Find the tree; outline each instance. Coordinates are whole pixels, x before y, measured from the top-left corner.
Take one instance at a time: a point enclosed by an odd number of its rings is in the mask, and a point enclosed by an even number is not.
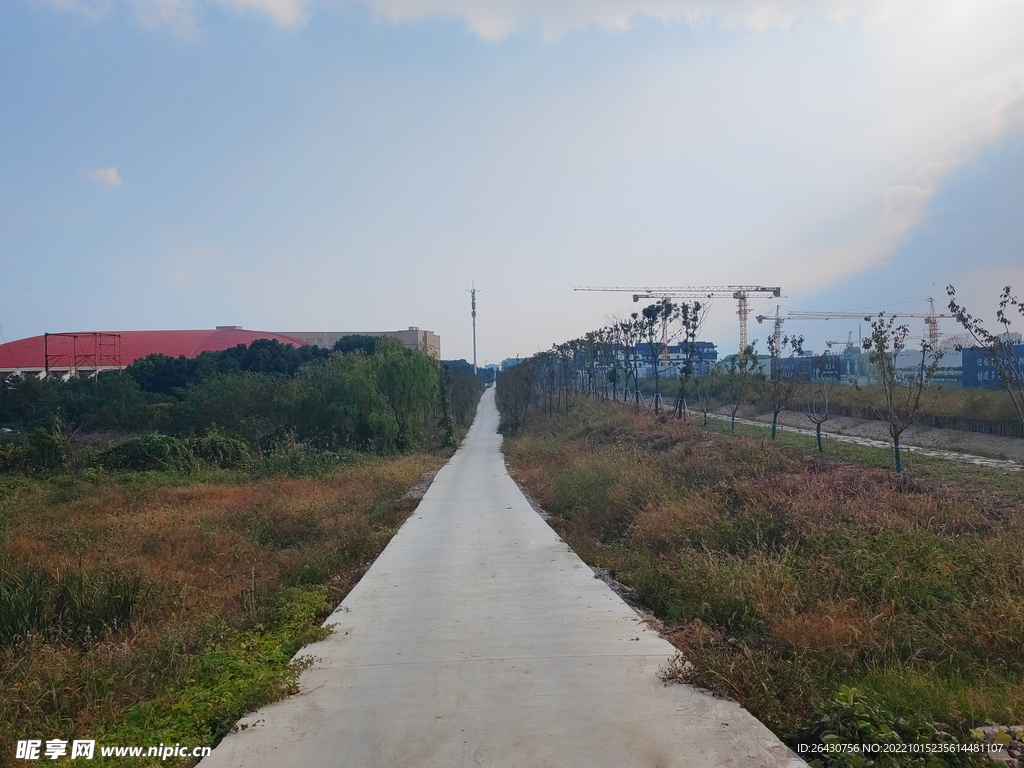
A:
[[[661,301],[650,305],[643,309],[639,321],[642,340],[647,344],[651,360],[651,370],[655,385],[654,410],[656,415],[660,413],[661,396],[660,391],[660,373],[661,359],[672,339],[674,328],[674,319],[678,308],[666,297]]]
[[[742,349],[733,359],[724,378],[723,385],[727,397],[726,408],[731,418],[731,432],[735,433],[735,421],[739,409],[764,378],[762,367],[758,361],[755,345],[756,341]]]
[[[267,447],[283,425],[282,404],[286,399],[283,393],[289,380],[273,375],[248,372],[237,372],[208,377],[187,388],[180,403],[175,403],[171,414],[172,432],[199,435],[216,426],[261,448]]]
[[[154,353],[135,361],[125,369],[126,373],[135,380],[143,391],[170,396],[176,395],[184,388],[197,380],[197,367],[196,360],[182,356],[175,358],[158,353]]]
[[[603,327],[594,332],[597,343],[595,359],[595,376],[600,385],[600,395],[602,399],[608,400],[608,384],[612,385],[614,390],[617,380],[617,374],[613,373],[617,362],[616,351],[612,342],[612,333],[610,328]]]
[[[538,380],[541,361],[535,357],[523,361],[516,365],[501,371],[496,380],[496,402],[500,415],[500,423],[499,430],[505,435],[516,435],[526,427],[530,405],[535,395],[535,387]]]
[[[820,357],[812,367],[810,376],[802,382],[802,388],[801,408],[806,417],[815,425],[817,446],[820,453],[823,452],[821,433],[823,424],[831,417],[829,408],[834,382],[823,374]]]
[[[590,331],[578,340],[577,347],[580,358],[581,373],[583,374],[584,394],[588,396],[595,396],[597,392],[597,381],[596,368],[601,339],[598,332]]]
[[[677,418],[686,416],[686,386],[694,371],[693,359],[696,352],[696,340],[703,326],[707,316],[706,307],[699,302],[688,303],[684,302],[678,305],[675,318],[679,331],[676,337],[681,337],[684,355],[684,359],[679,372],[679,387],[676,410]]]
[[[472,423],[484,386],[479,377],[474,375],[471,365],[459,365],[462,361],[442,361],[439,366],[439,425],[445,432],[445,444],[451,446],[457,445],[457,427],[465,427]]]
[[[378,386],[378,367],[372,357],[359,352],[350,354],[334,353],[324,363],[302,368],[291,384],[292,396],[289,403],[289,424],[300,438],[325,448],[346,448],[386,453],[394,450],[399,428],[386,400]]]
[[[437,399],[438,375],[436,361],[424,352],[407,350],[401,342],[388,336],[378,340],[375,353],[371,358],[377,366],[377,387],[384,397],[397,426],[396,445],[399,450],[406,450],[416,445],[422,436],[422,427],[426,416]]]
[[[367,355],[373,355],[376,351],[378,341],[378,337],[361,334],[351,334],[340,337],[333,346],[333,351],[345,354],[356,352],[362,352]]]
[[[865,349],[870,352],[870,359],[879,377],[884,402],[874,408],[879,418],[885,422],[893,443],[895,470],[902,473],[900,442],[901,435],[915,420],[926,384],[937,368],[941,354],[931,349],[927,341],[921,343],[921,362],[915,366],[911,381],[905,381],[898,366],[898,356],[904,349],[909,330],[906,325],[896,325],[896,317],[886,319],[883,311],[872,323],[872,334],[862,342]]]
[[[566,414],[569,410],[569,396],[575,381],[575,346],[573,341],[556,345],[553,349],[557,357],[560,382],[559,391],[559,410],[561,410],[562,400],[564,396]]]
[[[790,356],[796,355],[803,356],[803,337],[799,335],[793,336],[778,336],[774,334],[768,338],[768,345],[771,362],[770,376],[765,381],[764,389],[766,398],[772,410],[771,436],[772,440],[776,440],[778,418],[779,414],[786,409],[795,391],[796,379],[792,378],[783,378],[781,360],[784,353],[788,348]]]
[[[634,312],[627,318],[618,320],[615,326],[619,344],[624,359],[625,367],[624,398],[628,392],[629,380],[632,376],[635,392],[635,402],[639,410],[640,398],[638,378],[640,361],[639,356],[639,346],[643,337],[643,332],[641,318],[639,313]]]
[[[1000,334],[994,334],[987,330],[981,320],[969,314],[965,308],[957,303],[954,286],[948,285],[947,292],[950,297],[949,308],[954,316],[986,352],[1005,387],[1022,422],[1024,422],[1024,359],[1017,354],[1016,346],[1010,338],[1009,330],[1012,323],[1009,317],[1016,313],[1024,319],[1024,303],[1013,294],[1011,285],[1004,287],[996,314],[997,322],[1003,326],[1004,331]]]
[[[715,403],[714,396],[721,384],[720,377],[717,368],[713,368],[705,375],[696,379],[696,402],[698,409],[703,415],[703,426],[707,427],[708,415]]]

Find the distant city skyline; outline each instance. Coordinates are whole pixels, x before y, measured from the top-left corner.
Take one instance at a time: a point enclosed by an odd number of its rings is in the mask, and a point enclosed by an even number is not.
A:
[[[951,282],[972,312],[991,316],[1004,284],[1024,292],[1024,45],[1024,6],[1009,0],[931,2],[734,0],[710,6],[691,0],[597,0],[593,3],[427,0],[12,0],[0,6],[0,327],[5,341],[50,331],[216,327],[399,329],[415,326],[440,334],[444,358],[473,360],[468,283],[478,287],[478,360],[525,357],[638,309],[626,295],[572,293],[579,284],[765,284],[782,286],[786,299],[752,302],[750,333],[762,351],[770,328],[752,317],[795,308],[814,310],[904,308],[932,296],[942,308]],[[703,336],[727,356],[738,343],[735,302],[716,301]],[[854,322],[788,324],[814,351],[858,328]]]

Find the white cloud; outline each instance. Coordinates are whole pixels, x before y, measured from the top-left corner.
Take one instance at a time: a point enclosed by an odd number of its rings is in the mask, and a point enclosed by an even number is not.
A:
[[[611,30],[626,30],[635,19],[642,16],[669,22],[685,22],[695,26],[718,25],[728,29],[743,28],[758,31],[788,27],[805,18],[824,19],[842,23],[856,16],[875,23],[883,20],[902,5],[898,0],[832,0],[825,2],[814,0],[488,0],[361,0],[374,12],[392,20],[420,19],[432,16],[446,16],[462,18],[473,32],[488,40],[499,40],[518,28],[540,27],[547,38],[556,38],[573,29],[595,26]]]
[[[174,36],[184,41],[192,42],[198,39],[199,33],[195,17],[195,7],[192,0],[134,0],[135,9],[140,22],[143,26],[150,28],[167,27]]]
[[[366,0],[394,17],[422,12],[441,2],[483,37],[535,23],[552,35],[586,22],[612,28],[626,26],[636,13],[755,30],[726,49],[659,60],[646,70],[624,73],[620,82],[607,82],[603,93],[570,94],[557,120],[513,128],[533,146],[549,145],[547,163],[558,168],[559,177],[591,178],[617,162],[620,185],[633,172],[637,190],[654,189],[671,171],[693,177],[701,192],[677,204],[723,218],[719,226],[731,235],[717,245],[685,234],[689,246],[710,248],[716,257],[695,267],[716,280],[715,265],[727,272],[772,272],[760,278],[785,282],[793,291],[815,289],[882,263],[920,222],[931,198],[951,171],[1024,117],[1024,51],[1017,32],[1024,27],[1024,5],[1009,0],[881,3],[822,3],[738,1],[730,3],[656,2],[542,5],[524,0],[488,3],[486,25],[479,4],[450,0],[415,5],[405,0]],[[757,30],[790,27],[813,16],[835,22],[856,44],[834,55],[802,45],[810,38],[829,39],[817,25],[759,38]],[[630,223],[634,236],[643,237],[643,211]],[[684,187],[676,184],[668,189],[677,195]],[[534,169],[512,170],[526,177]],[[696,220],[693,232],[708,228]]]
[[[195,0],[123,0],[126,4],[133,6],[139,23],[146,28],[166,27],[176,38],[189,42],[197,40],[199,35],[196,20]],[[109,15],[113,9],[117,0],[35,0],[55,10],[84,17],[92,21],[98,21]]]
[[[112,5],[113,0],[36,0],[41,4],[62,12],[73,13],[94,21],[98,20],[108,13]]]
[[[110,167],[93,169],[86,171],[86,175],[93,181],[101,185],[112,189],[121,186],[122,181],[115,165]]]
[[[267,14],[279,25],[290,27],[298,26],[305,21],[305,15],[306,7],[311,4],[312,0],[217,0],[223,4],[228,5],[240,10],[250,9]]]

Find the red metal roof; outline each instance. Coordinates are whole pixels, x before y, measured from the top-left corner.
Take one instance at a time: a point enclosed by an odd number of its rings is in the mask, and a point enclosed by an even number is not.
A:
[[[95,332],[79,332],[77,341],[70,335],[50,335],[46,347],[51,357],[51,366],[65,369],[76,352],[80,361],[83,355],[99,355],[106,360],[111,353],[111,339],[103,337],[99,351],[94,333],[120,336],[120,364],[126,366],[147,355],[159,353],[172,357],[194,357],[206,351],[220,351],[242,344],[248,345],[259,339],[273,339],[294,347],[304,346],[304,341],[274,333],[233,328],[219,328],[214,330],[111,331]],[[44,336],[39,335],[0,345],[0,370],[41,370],[45,367]],[[93,365],[79,362],[79,367],[88,368]],[[54,362],[55,354],[61,357]],[[104,368],[110,363],[102,362]]]

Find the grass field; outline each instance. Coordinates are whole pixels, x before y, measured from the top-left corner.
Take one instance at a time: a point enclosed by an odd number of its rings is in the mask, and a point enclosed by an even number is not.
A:
[[[925,389],[920,406],[920,413],[935,416],[957,416],[967,418],[1019,422],[1019,417],[1005,389],[964,388],[939,384]],[[878,384],[863,386],[837,385],[830,390],[830,402],[837,405],[870,411],[884,403],[884,393]],[[671,402],[675,396],[679,380],[666,379],[661,382],[661,395]],[[641,389],[647,398],[654,394],[654,379],[641,379]],[[760,411],[771,410],[767,403],[759,402]]]
[[[291,690],[304,662],[291,658],[301,646],[322,636],[321,622],[355,583],[417,503],[402,495],[426,472],[438,469],[445,459],[441,454],[417,454],[393,458],[364,460],[324,477],[254,479],[224,470],[190,475],[134,472],[119,476],[90,473],[41,479],[0,476],[0,765],[13,758],[16,739],[92,739],[111,745],[213,744],[240,715]]]
[[[671,420],[657,420],[609,403],[579,401],[569,415],[548,419],[537,415],[526,435],[505,444],[512,475],[553,515],[553,524],[585,561],[610,569],[654,611],[690,666],[676,666],[675,676],[738,700],[791,744],[826,739],[932,741],[966,738],[967,729],[983,723],[1016,724],[1024,720],[1024,476],[915,456],[909,478],[889,471],[889,451],[832,443],[824,458],[812,451],[813,439],[785,433],[775,445],[756,428],[740,428],[737,435]],[[910,756],[877,765],[968,765],[973,758],[954,755],[937,764]],[[845,757],[831,760],[830,765],[857,765]]]

